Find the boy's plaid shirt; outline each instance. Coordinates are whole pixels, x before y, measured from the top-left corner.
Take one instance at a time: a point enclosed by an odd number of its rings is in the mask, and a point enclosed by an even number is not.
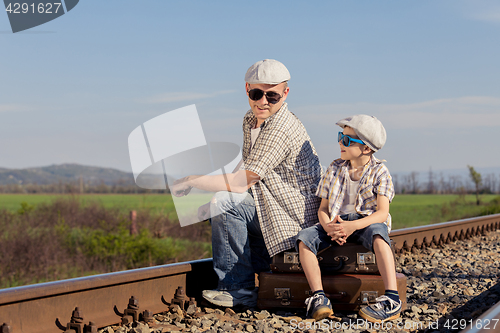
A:
[[[303,125],[298,118],[287,109],[287,104],[283,103],[281,109],[265,120],[253,147],[251,149],[251,131],[257,120],[251,109],[245,115],[243,123],[244,141],[242,152],[244,164],[243,168],[258,174],[261,180],[251,187],[252,192],[256,206],[256,210],[265,242],[270,256],[291,248],[295,247],[295,237],[300,230],[318,222],[317,211],[319,207],[320,199],[315,195],[317,186],[322,174],[320,162],[314,147]]]
[[[357,195],[355,208],[356,212],[362,215],[370,215],[377,210],[377,195],[382,195],[388,197],[391,202],[395,194],[392,178],[387,167],[379,160],[372,155],[371,160],[364,167],[362,177],[360,178],[358,194]],[[333,220],[340,210],[342,206],[345,194],[347,190],[347,177],[349,177],[348,170],[349,162],[341,159],[337,159],[331,163],[319,184],[316,195],[322,198],[329,200],[330,219]],[[389,213],[388,220],[385,222],[391,232],[391,217]]]

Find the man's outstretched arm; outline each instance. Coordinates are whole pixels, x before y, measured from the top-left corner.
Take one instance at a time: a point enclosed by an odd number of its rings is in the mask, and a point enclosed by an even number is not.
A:
[[[192,187],[211,192],[226,191],[241,193],[245,192],[249,188],[260,180],[259,176],[253,172],[245,170],[240,170],[236,172],[228,174],[205,176],[193,175],[182,178],[174,182],[174,186],[170,189],[172,194],[179,197],[182,196],[187,195]]]

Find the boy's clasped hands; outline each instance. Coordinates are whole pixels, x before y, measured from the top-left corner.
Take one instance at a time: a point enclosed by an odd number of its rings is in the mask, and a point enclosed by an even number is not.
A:
[[[355,223],[355,221],[343,221],[338,214],[332,221],[326,224],[324,229],[331,238],[332,241],[336,241],[340,245],[345,244],[347,239],[353,232],[357,230]]]

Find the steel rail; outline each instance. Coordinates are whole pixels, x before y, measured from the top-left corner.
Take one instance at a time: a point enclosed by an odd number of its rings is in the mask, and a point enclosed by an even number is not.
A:
[[[98,328],[119,323],[121,319],[114,310],[115,305],[120,311],[126,308],[131,295],[138,299],[140,311],[146,310],[156,313],[166,311],[166,306],[162,301],[162,297],[168,301],[172,300],[176,289],[180,286],[184,288],[187,296],[200,299],[202,290],[216,288],[217,278],[213,270],[211,258],[194,261],[137,269],[126,271],[38,284],[0,290],[0,317],[1,333],[40,333],[57,332],[56,320],[58,319],[63,325],[69,321],[73,311],[77,306],[86,323],[92,321]],[[458,239],[464,239],[490,231],[498,229],[500,225],[500,214],[391,231],[390,237],[395,241],[396,251],[415,250],[433,244],[440,244]]]
[[[496,304],[482,315],[474,320],[466,320],[467,327],[459,333],[483,333],[500,332],[500,302]]]
[[[483,234],[490,231],[500,228],[500,214],[494,214],[485,216],[472,218],[429,225],[393,230],[390,234],[390,238],[395,242],[396,252],[399,253],[403,251],[414,251],[433,244],[438,245],[458,240],[467,239],[474,236]]]
[[[126,308],[132,295],[138,300],[140,311],[147,310],[153,313],[159,313],[164,311],[168,308],[162,301],[162,297],[169,302],[173,299],[177,287],[183,287],[188,296],[197,297],[203,289],[215,288],[217,280],[212,268],[212,259],[207,259],[138,269],[31,285],[0,290],[0,324],[5,323],[5,330],[11,333],[51,333],[59,331],[56,322],[57,318],[64,327],[70,320],[74,309],[78,307],[80,313],[83,317],[86,325],[91,321],[98,327],[102,327],[122,322],[114,310],[115,305],[121,313]]]

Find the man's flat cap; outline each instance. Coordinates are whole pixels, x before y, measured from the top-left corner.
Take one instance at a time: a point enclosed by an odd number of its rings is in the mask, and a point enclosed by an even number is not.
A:
[[[280,62],[276,60],[270,59],[266,59],[257,62],[250,67],[247,71],[245,77],[245,81],[250,84],[270,84],[274,85],[290,80],[290,74],[287,68]]]

